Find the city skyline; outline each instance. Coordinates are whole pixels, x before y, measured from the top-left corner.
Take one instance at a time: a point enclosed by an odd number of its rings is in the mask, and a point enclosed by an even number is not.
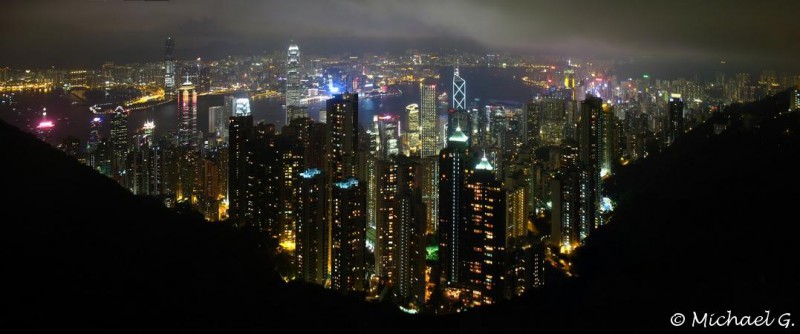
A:
[[[21,300],[11,298],[14,319],[36,318],[31,328],[52,323],[65,331],[89,318],[97,328],[124,330],[155,327],[317,332],[491,332],[548,331],[655,332],[698,323],[697,312],[745,312],[763,306],[781,316],[776,327],[790,328],[799,278],[790,265],[794,234],[778,230],[791,224],[796,192],[800,131],[800,70],[793,4],[758,4],[736,1],[646,3],[625,1],[556,3],[512,1],[444,0],[383,3],[377,0],[286,1],[136,0],[13,1],[0,5],[14,15],[0,24],[0,39],[12,46],[0,54],[0,135],[10,201],[7,217],[10,239],[9,277]]]

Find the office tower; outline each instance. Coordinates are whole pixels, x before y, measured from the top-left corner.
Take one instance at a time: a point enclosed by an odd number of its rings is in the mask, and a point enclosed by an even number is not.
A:
[[[305,165],[309,168],[315,168],[325,170],[328,163],[325,152],[327,140],[327,128],[326,124],[320,123],[315,123],[310,119],[306,119],[309,123],[309,137],[305,156],[306,160]]]
[[[252,114],[236,113],[229,120],[229,137],[228,176],[229,216],[238,227],[254,224],[254,216],[255,204],[253,200],[254,195],[250,178],[255,167],[254,146],[255,133]]]
[[[377,238],[375,246],[376,268],[376,275],[382,279],[389,286],[394,285],[397,274],[399,256],[398,251],[399,214],[398,177],[399,167],[395,159],[378,159],[376,164],[378,183],[376,225],[376,234]]]
[[[433,157],[421,158],[420,185],[422,193],[422,199],[425,206],[426,216],[426,234],[432,235],[437,233],[439,223],[438,219],[439,215],[439,168],[440,168],[438,155]]]
[[[572,166],[561,168],[550,182],[551,201],[552,205],[551,218],[551,243],[555,245],[560,249],[561,253],[568,254],[578,246],[582,240],[580,232],[592,227],[585,220],[581,220],[587,216],[581,214],[584,204],[592,205],[591,201],[583,204],[581,196],[583,191],[588,191],[581,188],[587,183],[585,179],[581,174],[588,174]]]
[[[567,124],[567,115],[565,107],[565,100],[554,98],[543,98],[536,101],[533,105],[529,106],[529,110],[538,114],[539,130],[539,134],[538,138],[540,143],[545,146],[555,146],[560,145],[565,136],[565,127]]]
[[[180,86],[178,94],[178,111],[179,119],[177,133],[178,131],[178,146],[196,149],[199,139],[197,135],[197,93],[192,83],[187,81]]]
[[[176,83],[175,79],[176,75],[175,71],[176,69],[176,65],[174,53],[175,44],[173,39],[171,37],[167,37],[165,44],[165,49],[164,66],[165,70],[164,85],[164,91],[166,96],[171,96],[175,93]]]
[[[128,150],[128,138],[127,111],[119,105],[114,111],[111,118],[111,127],[112,163],[112,168],[115,180],[124,185],[125,166]]]
[[[344,93],[335,95],[326,102],[327,120],[330,135],[329,152],[332,165],[332,175],[333,179],[340,179],[354,175],[354,164],[355,154],[358,149],[358,95],[354,94]]]
[[[684,130],[684,118],[683,114],[684,104],[683,100],[680,94],[671,94],[668,106],[668,117],[667,132],[665,137],[667,145],[671,145],[677,138],[683,134]]]
[[[421,96],[420,111],[420,123],[421,157],[437,156],[437,136],[436,132],[437,112],[437,106],[436,85],[431,83],[420,83]]]
[[[52,132],[54,128],[54,123],[46,118],[46,112],[43,112],[43,117],[39,123],[36,127],[36,135],[38,139],[42,141],[47,143],[51,143],[52,137]]]
[[[308,111],[308,106],[286,105],[286,124],[290,124],[292,120],[300,118],[309,118]]]
[[[92,155],[91,160],[94,164],[92,167],[102,174],[108,177],[113,177],[112,172],[111,161],[112,153],[111,144],[107,138],[101,138],[95,150]]]
[[[276,134],[276,130],[274,125],[261,122],[256,126],[255,143],[255,157],[254,161],[257,169],[256,179],[260,184],[258,193],[260,197],[259,207],[262,213],[261,220],[261,228],[271,237],[277,239],[279,235],[280,220],[281,212],[280,207],[282,186],[284,170],[278,143],[281,138]]]
[[[396,233],[397,267],[397,277],[395,285],[397,293],[401,301],[408,301],[419,306],[424,303],[425,291],[426,252],[425,235],[426,223],[425,208],[423,203],[419,186],[419,179],[420,165],[418,159],[410,159],[400,156],[397,161],[398,168],[397,193],[397,229]]]
[[[228,133],[227,128],[232,109],[227,109],[223,106],[213,106],[208,109],[209,124],[208,127],[208,133],[213,134],[215,139],[221,144],[227,145],[227,139]]]
[[[286,91],[286,106],[300,106],[302,102],[302,92],[300,66],[300,52],[299,47],[295,44],[289,45],[287,56],[287,68]],[[287,116],[287,123],[289,119]]]
[[[523,143],[531,147],[537,146],[540,142],[541,118],[541,106],[538,102],[538,100],[533,100],[524,104],[521,116],[521,123],[522,127],[521,131],[521,135]]]
[[[472,120],[471,116],[467,110],[461,109],[449,109],[447,115],[447,126],[444,138],[450,138],[454,133],[456,128],[459,127],[461,128],[463,132],[468,133],[472,126]],[[468,140],[468,146],[472,147],[472,142]]]
[[[406,134],[404,139],[407,143],[407,149],[406,151],[407,155],[414,157],[419,157],[421,148],[420,135],[420,121],[419,104],[410,104],[406,107],[407,123],[406,121],[407,127]]]
[[[529,193],[524,184],[506,191],[506,209],[507,213],[506,218],[506,248],[510,250],[517,240],[522,240],[527,236],[528,228],[528,216],[529,218],[528,201]]]
[[[200,158],[200,181],[197,204],[197,209],[202,213],[206,220],[211,221],[219,221],[220,217],[219,208],[220,204],[219,193],[219,184],[220,182],[217,163],[219,162],[212,156],[208,155]]]
[[[395,156],[401,154],[401,126],[399,118],[389,115],[377,116],[376,114],[373,118],[372,143],[373,151],[374,156],[379,159],[387,159],[391,156]]]
[[[155,137],[154,132],[155,128],[155,124],[153,120],[149,120],[144,123],[143,128],[142,128],[145,139],[146,144],[150,147],[153,147],[155,144]]]
[[[93,162],[91,156],[95,151],[101,140],[100,133],[101,128],[102,130],[102,120],[99,116],[93,118],[90,122],[90,130],[89,137],[87,140],[87,144],[86,151],[89,156],[89,165],[92,167],[96,167]]]
[[[366,276],[365,251],[366,245],[365,188],[362,182],[354,178],[333,183],[332,199],[332,236],[331,259],[331,288],[342,293],[363,293],[367,287]]]
[[[295,252],[296,279],[302,280],[324,286],[327,276],[329,249],[329,227],[326,213],[325,178],[320,169],[308,169],[300,173],[300,179],[297,186],[295,200],[296,218],[295,233],[296,237]]]
[[[456,110],[467,110],[466,99],[466,81],[460,76],[458,64],[454,68],[453,87],[452,104],[452,108]]]
[[[357,153],[357,160],[355,177],[360,180],[364,184],[366,191],[366,214],[367,236],[366,236],[368,251],[374,254],[377,243],[377,226],[378,212],[379,180],[377,166],[378,161],[371,152],[362,151]]]
[[[440,170],[438,187],[439,199],[439,221],[438,225],[439,245],[439,256],[443,281],[448,285],[460,284],[463,272],[460,268],[462,251],[462,247],[469,247],[463,240],[465,231],[461,228],[466,225],[464,188],[466,178],[469,172],[469,166],[472,160],[469,154],[468,138],[458,126],[453,135],[449,138],[448,147],[441,151],[439,158],[439,166]]]
[[[505,108],[501,106],[494,106],[486,108],[492,112],[490,112],[488,128],[489,140],[486,141],[485,146],[490,147],[504,148],[508,146],[506,142],[506,134],[508,130],[508,121],[505,112]]]
[[[464,226],[465,233],[460,241],[463,245],[462,272],[463,283],[472,291],[470,298],[475,305],[493,304],[505,297],[505,255],[506,232],[505,225],[506,216],[505,194],[502,188],[502,183],[495,180],[494,169],[484,154],[480,162],[475,166],[474,173],[468,177],[464,193],[466,203],[464,215],[466,222]]]
[[[604,224],[603,216],[599,214],[599,210],[602,190],[602,179],[611,173],[612,162],[608,161],[608,124],[611,117],[610,109],[601,99],[588,95],[581,106],[581,115],[578,124],[578,158],[583,168],[580,187],[581,204],[580,209],[580,223],[584,230],[592,230]]]
[[[279,242],[284,249],[290,252],[294,251],[295,246],[296,214],[296,195],[295,191],[300,181],[300,174],[303,170],[304,158],[304,147],[297,137],[290,136],[283,134],[277,139],[278,162],[280,167],[279,176],[278,230],[277,230]]]
[[[508,265],[507,289],[509,297],[514,296],[520,296],[532,289],[542,287],[545,282],[545,252],[546,248],[544,243],[538,240],[531,238],[527,238],[518,243],[514,249],[507,249],[509,262]]]

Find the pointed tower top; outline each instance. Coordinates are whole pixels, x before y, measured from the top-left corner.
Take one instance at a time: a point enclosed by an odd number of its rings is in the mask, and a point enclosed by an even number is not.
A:
[[[485,151],[484,152],[480,162],[476,165],[475,169],[478,170],[488,170],[490,171],[494,169],[487,159]]]

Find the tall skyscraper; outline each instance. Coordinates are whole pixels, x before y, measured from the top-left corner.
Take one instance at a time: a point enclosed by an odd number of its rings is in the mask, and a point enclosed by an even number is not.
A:
[[[397,267],[396,290],[401,300],[408,300],[421,306],[424,302],[425,296],[426,246],[425,242],[426,218],[425,207],[422,201],[421,190],[419,186],[420,167],[419,160],[415,158],[411,159],[400,156],[398,160],[398,205],[397,212],[398,216],[397,223]]]
[[[599,98],[588,95],[581,106],[581,115],[578,124],[578,158],[584,170],[581,178],[580,191],[581,204],[580,209],[580,223],[584,230],[592,230],[604,224],[603,216],[599,212],[602,189],[602,179],[611,173],[612,162],[608,161],[609,123],[613,116],[610,112],[610,108]]]
[[[297,211],[296,205],[297,201],[296,196],[296,189],[301,181],[300,173],[303,171],[304,157],[304,146],[297,136],[282,134],[277,140],[278,162],[280,170],[278,174],[278,188],[279,197],[278,208],[279,212],[278,221],[278,239],[285,251],[293,252],[295,248],[296,238],[295,238]]]
[[[112,168],[115,179],[122,184],[124,184],[125,164],[129,147],[128,138],[128,130],[127,111],[119,105],[113,112],[111,120],[111,135],[112,157]]]
[[[232,114],[232,109],[227,109],[223,106],[213,106],[209,108],[209,121],[208,132],[214,136],[220,144],[227,145],[228,141],[228,129],[229,119]]]
[[[254,216],[255,206],[252,180],[249,179],[255,167],[254,147],[254,128],[252,114],[236,113],[229,119],[229,138],[228,175],[229,216],[239,227],[254,223]]]
[[[453,87],[452,104],[452,108],[458,110],[467,110],[466,99],[466,81],[460,76],[458,64],[454,68]]]
[[[373,154],[379,159],[387,159],[391,156],[395,156],[401,154],[402,145],[401,138],[401,125],[399,120],[397,117],[390,115],[384,115],[382,116],[374,115],[373,120],[372,140]]]
[[[286,102],[286,106],[300,106],[302,101],[302,92],[300,68],[300,52],[299,47],[295,44],[289,46],[287,56]]]
[[[431,83],[421,83],[420,86],[421,95],[420,112],[421,127],[420,128],[421,152],[421,157],[425,157],[436,156],[438,152],[436,151],[437,143],[436,123],[437,117],[437,106],[436,85]]]
[[[325,183],[325,178],[319,169],[308,169],[300,173],[300,181],[296,189],[296,224],[295,265],[297,269],[296,279],[323,285],[328,276],[327,272],[330,242],[329,241],[330,236],[326,210]]]
[[[469,153],[468,138],[458,126],[453,135],[449,138],[448,145],[440,154],[439,159],[440,170],[438,187],[439,199],[439,222],[438,226],[439,244],[439,257],[441,265],[441,272],[442,278],[447,285],[455,285],[462,281],[460,266],[462,261],[463,247],[469,247],[463,239],[466,232],[463,228],[466,224],[464,188],[466,178],[469,172],[470,157]]]
[[[456,128],[460,127],[464,133],[469,133],[472,126],[472,120],[470,115],[468,111],[463,109],[452,109],[452,108],[448,110],[447,117],[447,129],[445,138],[450,138],[454,133]],[[472,142],[467,143],[471,146]]]
[[[465,286],[472,290],[471,299],[474,305],[493,304],[505,297],[506,254],[505,249],[506,238],[505,219],[506,212],[505,199],[505,193],[502,188],[502,183],[495,179],[494,169],[484,154],[483,158],[475,167],[474,172],[467,180],[465,195],[467,204],[465,208],[466,223],[464,227],[465,234],[462,241],[464,245],[462,258],[465,266],[461,268]]]
[[[165,44],[165,48],[164,67],[165,69],[164,86],[165,95],[169,96],[173,96],[175,92],[176,84],[175,80],[176,72],[176,65],[174,53],[175,44],[172,37],[167,37]]]
[[[421,148],[420,135],[420,121],[419,104],[411,104],[406,107],[407,123],[407,130],[404,139],[407,143],[407,155],[414,157],[419,157]]]
[[[377,205],[376,226],[377,241],[375,246],[376,266],[376,274],[384,280],[387,285],[393,285],[397,277],[397,273],[399,256],[398,252],[399,240],[399,221],[398,223],[399,213],[398,179],[399,167],[395,159],[379,159],[377,162],[377,174],[378,182]]]
[[[327,123],[329,128],[330,138],[330,157],[333,179],[340,179],[354,175],[353,171],[354,167],[355,154],[358,149],[358,95],[346,93],[335,95],[326,102],[327,118]]]
[[[292,120],[300,118],[309,118],[308,111],[308,106],[292,106],[286,106],[286,125],[290,124]]]
[[[365,187],[359,180],[352,178],[334,183],[332,197],[332,229],[331,288],[342,293],[363,293],[367,287],[365,258],[366,244]]]
[[[194,86],[190,81],[185,81],[179,89],[178,98],[178,113],[179,117],[178,128],[178,147],[188,147],[193,149],[197,148],[198,141],[197,132],[197,93]]]
[[[683,114],[684,104],[683,100],[680,94],[671,94],[668,106],[668,121],[666,139],[667,144],[670,145],[684,132],[684,118]]]
[[[155,124],[153,120],[149,120],[144,123],[143,128],[142,128],[145,139],[146,144],[150,147],[153,147],[155,144],[155,137],[154,132],[155,128]]]
[[[54,127],[54,123],[47,119],[46,115],[46,111],[45,111],[40,122],[36,127],[36,135],[38,139],[44,142],[52,144],[52,131]]]

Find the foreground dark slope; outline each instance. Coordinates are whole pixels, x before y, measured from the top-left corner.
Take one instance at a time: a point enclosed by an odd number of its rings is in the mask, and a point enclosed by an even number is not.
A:
[[[558,332],[586,332],[610,329],[620,332],[670,332],[669,320],[672,313],[697,311],[745,313],[772,310],[773,314],[797,310],[798,286],[794,226],[798,221],[800,153],[800,118],[795,114],[772,118],[777,111],[786,110],[786,95],[755,104],[733,108],[730,116],[718,115],[716,122],[728,123],[729,130],[715,137],[711,124],[698,127],[670,149],[622,170],[609,186],[619,205],[611,224],[593,234],[575,262],[580,278],[549,281],[546,288],[512,301],[458,315],[413,318],[399,314],[391,307],[358,302],[314,286],[281,283],[271,269],[270,246],[249,233],[175,214],[155,202],[133,196],[112,182],[26,134],[0,122],[0,153],[3,157],[1,178],[6,198],[2,233],[2,304],[7,311],[0,318],[4,327],[21,324],[30,329],[117,331],[138,332],[171,329],[187,331],[258,332],[322,330],[326,332],[534,332],[552,328]]]
[[[4,311],[0,317],[2,327],[21,325],[29,331],[44,329],[71,331],[82,329],[101,331],[145,331],[179,329],[185,330],[242,331],[273,329],[327,328],[332,332],[357,330],[360,324],[369,323],[377,312],[391,318],[397,314],[375,306],[345,298],[319,288],[296,284],[284,284],[274,272],[269,250],[271,245],[247,231],[236,231],[226,225],[207,223],[194,216],[179,215],[166,209],[156,201],[134,196],[113,182],[27,134],[0,121],[0,153],[2,157],[2,187],[4,194],[2,229],[2,303]],[[307,314],[317,314],[317,321],[308,321]]]

